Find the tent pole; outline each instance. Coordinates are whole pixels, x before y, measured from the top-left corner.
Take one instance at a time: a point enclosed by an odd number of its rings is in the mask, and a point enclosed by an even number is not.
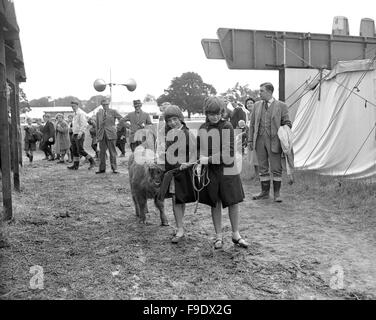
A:
[[[321,67],[319,70],[320,74],[319,83],[319,88],[318,101],[322,100],[321,99],[321,84],[322,80],[323,70]]]

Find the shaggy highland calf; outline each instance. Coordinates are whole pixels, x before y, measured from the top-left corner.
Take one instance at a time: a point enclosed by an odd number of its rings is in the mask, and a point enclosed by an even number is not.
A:
[[[129,158],[128,163],[128,167],[131,191],[132,197],[135,205],[136,215],[139,219],[141,223],[145,223],[146,217],[145,213],[147,212],[147,199],[154,199],[154,203],[160,212],[161,226],[168,226],[168,220],[164,211],[164,201],[158,200],[158,196],[163,177],[164,172],[158,165],[153,162],[149,162],[147,161],[138,163],[135,159],[135,155],[133,153]],[[137,147],[135,153],[137,157]]]

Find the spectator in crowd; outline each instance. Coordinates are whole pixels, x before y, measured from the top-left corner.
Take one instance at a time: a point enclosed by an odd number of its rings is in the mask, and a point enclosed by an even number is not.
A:
[[[78,101],[71,101],[71,106],[74,112],[72,124],[72,145],[73,165],[66,168],[73,170],[77,170],[79,167],[79,161],[81,156],[84,156],[88,160],[90,164],[88,169],[90,170],[95,167],[95,161],[84,149],[85,132],[87,127],[87,120],[85,114],[80,110]]]
[[[129,136],[130,146],[133,153],[135,149],[135,148],[143,142],[141,141],[135,141],[135,135],[137,131],[137,130],[145,128],[146,125],[152,125],[151,119],[149,114],[141,110],[142,104],[140,100],[134,100],[133,105],[136,111],[128,113],[124,119],[124,121],[131,123],[130,124],[130,138]]]
[[[245,149],[246,149],[248,145],[248,141],[249,129],[246,125],[246,122],[243,120],[239,120],[238,124],[236,128],[241,130],[241,135],[240,139],[242,147],[242,155],[246,154],[245,153]]]
[[[24,149],[29,160],[31,163],[33,160],[33,153],[36,149],[36,142],[41,139],[41,136],[39,132],[38,134],[37,128],[32,125],[32,121],[31,118],[27,118],[26,121],[27,123],[24,128],[25,132],[24,141]]]
[[[161,113],[159,117],[157,127],[156,148],[156,152],[159,162],[164,163],[165,153],[165,124],[164,113],[167,107],[171,106],[171,102],[163,102],[159,107],[159,109]]]
[[[44,160],[53,161],[55,158],[53,153],[52,152],[51,147],[55,142],[55,129],[53,124],[50,120],[50,116],[48,114],[44,114],[43,117],[45,123],[41,130],[42,136],[42,138],[40,144],[40,149],[44,152],[45,156]]]
[[[59,163],[65,163],[64,159],[66,154],[70,147],[69,128],[68,124],[64,119],[64,118],[63,114],[59,113],[56,116],[56,141],[55,146],[56,152],[59,157]]]
[[[261,101],[256,102],[251,118],[250,125],[249,141],[250,150],[256,149],[259,166],[259,175],[261,183],[261,192],[257,195],[253,196],[253,200],[265,199],[269,198],[270,188],[270,169],[273,175],[274,202],[282,202],[280,195],[280,191],[282,179],[282,163],[281,158],[282,150],[280,141],[277,133],[280,126],[288,125],[291,129],[292,125],[289,118],[287,105],[283,102],[276,100],[273,96],[274,88],[271,83],[267,82],[260,85],[260,93]]]
[[[68,121],[67,121],[69,129],[70,149],[69,147],[67,154],[68,152],[68,161],[69,163],[73,162],[73,148],[72,144],[73,132],[73,127],[72,129],[73,123],[73,115],[69,114],[68,117]]]
[[[125,149],[127,134],[127,124],[122,118],[118,123],[116,127],[117,135],[116,146],[120,151],[121,152],[120,157],[125,157]]]
[[[89,132],[92,140],[91,142],[91,146],[95,153],[95,158],[98,159],[99,157],[98,145],[97,140],[96,134],[97,130],[96,125],[96,120],[92,118],[91,118],[89,119],[88,120],[88,124],[90,125]]]
[[[248,160],[250,165],[253,166],[254,170],[254,175],[252,175],[252,178],[258,179],[259,178],[258,161],[256,151],[254,147],[253,150],[249,150],[248,155]],[[256,100],[254,98],[250,97],[245,100],[245,106],[248,111],[249,111],[249,121],[250,122],[252,115],[254,112],[254,108]],[[250,140],[249,135],[249,123],[248,123],[247,122],[248,141],[248,145]]]
[[[116,148],[116,142],[117,136],[115,124],[116,119],[120,120],[123,117],[115,110],[109,108],[109,99],[106,98],[101,101],[102,109],[98,111],[96,115],[97,133],[97,139],[99,143],[100,151],[100,158],[99,169],[96,173],[98,174],[106,172],[106,150],[108,149],[110,154],[110,158],[111,168],[114,174],[118,173],[117,168],[116,155],[117,157]]]
[[[238,126],[239,121],[242,120],[246,121],[246,113],[243,109],[241,105],[242,104],[237,103],[231,115],[230,121],[233,127],[233,128],[237,128]]]

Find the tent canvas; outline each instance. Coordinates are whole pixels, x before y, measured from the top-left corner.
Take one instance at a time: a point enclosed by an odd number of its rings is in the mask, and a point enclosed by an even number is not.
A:
[[[321,174],[339,176],[345,176],[351,178],[364,178],[376,176],[376,64],[374,60],[352,60],[338,63],[321,84],[317,86],[302,98],[293,123],[295,165],[296,169],[313,170]]]

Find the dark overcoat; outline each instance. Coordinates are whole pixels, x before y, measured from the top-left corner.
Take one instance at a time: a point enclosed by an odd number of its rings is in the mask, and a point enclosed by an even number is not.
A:
[[[234,141],[234,130],[230,122],[222,119],[216,124],[211,124],[208,120],[200,126],[197,139],[198,155],[209,156],[209,161],[205,168],[208,174],[209,184],[200,191],[199,198],[199,202],[210,206],[215,207],[219,199],[222,203],[223,208],[242,202],[245,196],[239,172],[237,174],[230,169],[234,167],[235,162]],[[212,136],[213,138],[208,139],[207,136]]]
[[[44,150],[43,149],[47,143],[48,144],[51,145],[55,143],[55,129],[53,124],[51,121],[47,121],[41,130],[42,136],[42,138],[40,144],[40,149]],[[51,137],[53,140],[51,143],[49,140]]]
[[[180,204],[185,203],[189,203],[197,201],[197,195],[195,192],[192,179],[192,167],[184,170],[179,170],[175,172],[173,176],[175,185],[175,201]],[[174,144],[179,143],[177,135],[173,141],[166,141],[165,146],[166,146],[165,163],[165,171],[167,172],[174,169],[179,168],[182,162],[189,162],[192,155],[192,150],[196,150],[195,140],[192,138],[192,134],[190,133],[188,128],[184,122],[183,125],[182,132],[186,138],[180,141],[184,141],[185,146],[185,157],[184,161],[179,162],[171,164],[168,160],[169,148]],[[181,152],[182,148],[179,150],[178,148],[174,148],[174,156],[178,159],[178,152]],[[168,137],[168,132],[169,130],[166,125],[166,137]],[[173,194],[167,193],[165,197],[168,198]]]

